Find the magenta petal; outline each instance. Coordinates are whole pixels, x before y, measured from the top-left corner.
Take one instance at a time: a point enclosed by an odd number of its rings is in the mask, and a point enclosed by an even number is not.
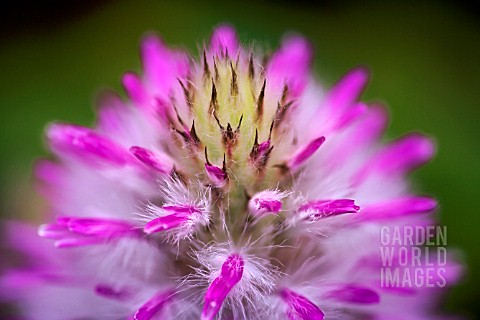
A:
[[[130,233],[134,227],[132,225],[126,222],[122,221],[105,219],[97,218],[68,218],[67,228],[71,231],[79,234],[88,235],[92,235],[104,237],[109,237],[116,234],[126,233]]]
[[[188,215],[179,213],[173,214],[160,217],[152,220],[145,225],[144,230],[145,233],[150,234],[175,228],[179,226],[188,220]]]
[[[239,46],[236,32],[234,28],[227,25],[223,25],[216,28],[213,33],[211,38],[211,42],[210,49],[212,53],[218,56],[226,56],[227,54],[231,57],[235,57],[237,53]]]
[[[348,110],[339,118],[335,128],[333,129],[339,130],[343,129],[368,112],[368,107],[365,103],[359,102],[361,103],[358,103],[353,106]],[[365,127],[366,130],[369,127]]]
[[[173,51],[166,47],[162,41],[156,35],[149,35],[143,39],[141,47],[141,53],[146,82],[150,85],[147,88],[150,93],[155,94],[157,98],[169,99],[172,88],[178,86],[178,78],[182,79],[185,78],[188,71],[188,63],[187,56],[183,53]],[[138,82],[135,85],[136,89],[140,89]]]
[[[342,302],[362,304],[372,304],[380,302],[380,297],[378,293],[368,288],[361,286],[353,284],[349,284],[341,288],[333,290],[327,293],[326,297]]]
[[[336,85],[332,88],[328,95],[326,99],[326,103],[329,108],[333,109],[332,112],[341,112],[355,103],[363,91],[367,83],[369,75],[367,68],[359,67],[354,69],[349,72],[338,81]]]
[[[94,290],[97,295],[102,296],[106,298],[122,301],[130,297],[130,293],[124,290],[118,290],[109,285],[105,284],[99,284],[95,286]]]
[[[57,186],[61,184],[62,180],[64,179],[64,175],[65,169],[60,165],[51,161],[47,160],[41,160],[36,163],[34,168],[35,176],[44,182],[55,185]]]
[[[340,199],[336,200],[321,200],[311,201],[306,203],[302,205],[298,208],[297,213],[304,217],[305,219],[313,221],[324,218],[341,214],[358,212],[360,208],[359,206],[355,205],[354,200],[348,199]]]
[[[64,226],[54,223],[50,223],[52,224],[48,224],[40,225],[37,232],[40,237],[42,237],[50,239],[61,239],[67,236],[70,236],[70,232],[66,226]]]
[[[207,291],[205,297],[205,302],[201,317],[202,320],[213,320],[222,306],[225,299],[234,286],[240,281],[243,275],[244,263],[243,259],[237,254],[231,254],[222,265],[221,272],[219,276],[212,282]]]
[[[281,211],[282,205],[282,199],[288,194],[280,192],[276,190],[265,190],[256,194],[249,200],[248,207],[250,212],[254,215],[261,215],[266,213],[275,214]]]
[[[369,163],[364,167],[354,176],[353,181],[354,184],[360,184],[370,176],[379,174],[389,176],[391,175],[396,176],[405,174],[411,171],[417,167],[429,161],[434,154],[435,148],[431,140],[423,135],[417,134],[411,134],[402,138],[387,146],[371,159]]]
[[[125,118],[129,116],[128,111],[128,107],[117,94],[113,92],[107,91],[102,94],[98,99],[97,105],[99,105],[97,127],[99,132],[104,135],[110,137],[114,137],[120,141],[122,136],[118,134],[121,133],[126,129],[124,127],[126,120]]]
[[[149,35],[143,39],[141,47],[141,53],[144,70],[147,79],[157,86],[162,92],[166,92],[172,84],[170,81],[173,81],[172,62],[171,54],[168,49],[158,37],[154,35]]]
[[[419,134],[411,134],[397,141],[386,148],[379,154],[375,160],[376,162],[376,167],[386,173],[397,172],[407,172],[425,163],[430,160],[434,153],[434,146],[431,140],[428,138]]]
[[[56,224],[54,223],[40,226],[37,233],[42,237],[56,240],[54,244],[56,248],[68,248],[91,245],[103,243],[113,238],[117,238],[125,236],[135,236],[139,234],[134,230],[132,225],[123,221],[105,219],[91,218],[59,217]]]
[[[258,198],[260,199],[254,199],[253,201],[253,205],[251,209],[252,213],[257,214],[266,213],[268,212],[273,213],[277,213],[281,210],[282,204],[282,202],[278,200],[274,199],[264,199]]]
[[[351,143],[350,147],[354,148],[357,146],[362,147],[371,142],[379,138],[384,132],[388,122],[388,115],[386,110],[384,106],[376,104],[378,105],[373,105],[368,108],[365,115],[355,124],[355,130],[349,140]]]
[[[148,95],[144,86],[141,80],[137,74],[129,72],[123,75],[122,79],[122,83],[125,90],[128,96],[136,106],[145,106],[148,102]]]
[[[436,208],[437,204],[434,199],[426,197],[416,197],[412,196],[412,197],[399,198],[369,205],[365,205],[361,212],[357,217],[363,220],[376,220],[396,218],[412,214],[432,212]]]
[[[173,164],[170,158],[169,160],[166,155],[161,155],[145,148],[134,146],[129,149],[135,157],[148,167],[160,173],[164,174],[168,174],[172,172],[173,168]]]
[[[70,154],[81,160],[100,160],[119,165],[123,165],[130,161],[130,155],[121,147],[112,141],[106,138],[101,136],[90,129],[74,125],[60,124],[53,124],[48,129],[47,136],[51,145],[54,150]]]
[[[210,180],[215,186],[220,187],[224,186],[226,182],[228,177],[226,173],[220,168],[216,166],[205,163],[205,166],[206,172]]]
[[[61,249],[66,248],[75,248],[85,246],[95,245],[100,244],[106,242],[106,238],[96,237],[75,237],[75,235],[71,235],[73,236],[69,238],[63,238],[58,240],[54,242],[54,246],[57,248]]]
[[[283,289],[279,292],[282,299],[288,306],[287,312],[287,316],[289,320],[324,320],[324,314],[321,309],[312,302],[305,297],[295,292],[288,289]]]
[[[326,138],[322,136],[314,140],[309,143],[304,147],[298,151],[294,155],[287,163],[287,167],[294,171],[296,169],[299,167],[315,153],[324,142]]]
[[[289,88],[289,92],[298,97],[302,92],[307,83],[313,55],[313,50],[311,45],[304,37],[294,36],[283,41],[282,46],[271,58],[267,67],[268,83],[273,85],[277,89],[283,89],[284,84],[287,84]]]
[[[258,153],[259,157],[263,157],[270,148],[270,141],[269,139],[263,142],[258,145]]]
[[[164,205],[161,210],[169,212],[173,214],[187,214],[189,215],[195,213],[199,213],[200,211],[199,209],[194,206],[190,205]]]
[[[168,302],[173,297],[174,293],[171,291],[167,291],[165,292],[161,292],[155,295],[142,306],[140,308],[133,317],[134,320],[148,320],[152,319],[155,315],[159,314]]]

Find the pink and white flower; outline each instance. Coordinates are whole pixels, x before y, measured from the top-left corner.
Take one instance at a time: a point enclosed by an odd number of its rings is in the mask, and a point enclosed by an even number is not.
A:
[[[264,65],[258,53],[240,45],[234,30],[227,25],[214,30],[210,43],[196,59],[181,51],[170,49],[155,35],[146,36],[141,47],[143,74],[127,73],[123,78],[126,100],[111,92],[102,97],[94,129],[68,124],[52,124],[47,131],[48,144],[57,159],[40,161],[36,167],[40,191],[50,202],[50,210],[36,236],[32,228],[16,223],[5,225],[10,246],[26,257],[24,262],[5,272],[0,282],[0,297],[16,303],[24,318],[37,320],[94,319],[278,319],[301,320],[326,319],[434,319],[434,303],[439,291],[420,287],[409,290],[386,289],[379,285],[379,230],[382,225],[419,225],[431,222],[436,203],[432,198],[412,194],[406,175],[429,160],[435,154],[431,139],[419,134],[409,135],[389,144],[380,143],[387,121],[386,109],[376,104],[370,105],[358,100],[369,78],[366,68],[352,69],[328,92],[316,82],[311,72],[313,52],[310,43],[300,36],[289,36]],[[447,275],[449,282],[455,282],[458,270],[452,267]]]

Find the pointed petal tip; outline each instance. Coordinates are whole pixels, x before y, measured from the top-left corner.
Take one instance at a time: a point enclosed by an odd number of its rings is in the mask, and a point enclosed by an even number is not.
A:
[[[174,166],[171,160],[165,155],[161,155],[150,150],[142,147],[137,146],[133,146],[128,149],[138,160],[148,167],[154,170],[163,174],[168,174],[172,172]]]
[[[154,219],[150,221],[144,226],[143,231],[147,234],[151,234],[168,230],[179,227],[190,218],[187,214],[179,213],[175,213],[168,215],[159,217]]]
[[[380,302],[380,295],[375,291],[366,287],[354,284],[349,284],[331,291],[327,293],[326,297],[339,301],[344,302],[358,304],[376,304]]]
[[[243,276],[245,262],[239,254],[234,253],[229,255],[222,265],[220,274],[210,285],[204,297],[205,302],[200,319],[213,320],[220,310],[226,297],[230,292],[241,280]]]
[[[231,54],[235,55],[239,48],[238,38],[237,33],[234,27],[228,24],[221,24],[215,28],[212,34],[210,44],[210,50],[215,54],[220,55]]]
[[[433,211],[438,208],[438,203],[436,199],[429,197],[416,197],[418,198],[413,198],[411,201],[411,205],[413,210],[419,212],[429,212]]]
[[[314,53],[314,47],[311,41],[310,41],[305,37],[301,35],[295,34],[291,34],[283,38],[281,48],[289,51],[296,55],[299,59],[304,61],[308,63],[312,62],[313,57]]]
[[[134,72],[126,72],[122,77],[121,81],[125,92],[132,101],[134,103],[137,105],[142,105],[147,103],[148,97],[146,90],[143,85],[142,81],[139,75]]]
[[[321,136],[311,141],[306,145],[294,154],[294,155],[287,163],[287,167],[292,170],[296,169],[306,162],[320,147],[326,140],[325,136]]]
[[[67,154],[71,155],[75,158],[83,161],[96,162],[100,161],[121,166],[129,163],[131,155],[125,149],[114,141],[98,133],[93,129],[72,124],[58,123],[52,123],[47,129],[46,135],[50,146],[53,150],[62,154]]]
[[[349,71],[338,80],[329,93],[326,101],[330,108],[336,109],[336,112],[340,112],[346,110],[359,99],[360,96],[368,84],[369,74],[368,68],[364,66],[359,66]]]

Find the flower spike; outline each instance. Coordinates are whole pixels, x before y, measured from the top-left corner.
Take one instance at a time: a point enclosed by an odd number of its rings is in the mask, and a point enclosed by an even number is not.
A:
[[[140,42],[142,73],[127,72],[122,79],[125,95],[108,92],[98,99],[97,120],[93,128],[54,123],[47,129],[47,139],[54,156],[36,165],[37,187],[48,203],[48,211],[38,231],[21,223],[5,223],[5,241],[19,261],[0,263],[0,299],[19,305],[20,318],[153,320],[158,319],[257,319],[315,320],[350,317],[355,318],[390,319],[401,304],[403,319],[440,319],[432,308],[446,286],[457,283],[462,267],[442,251],[418,256],[418,241],[433,234],[446,239],[431,213],[438,207],[435,199],[413,194],[406,175],[432,158],[435,144],[422,134],[411,134],[391,143],[383,143],[382,136],[388,123],[387,108],[360,101],[370,74],[363,66],[350,71],[330,89],[323,87],[312,71],[314,45],[300,35],[288,35],[277,50],[261,57],[256,46],[242,45],[233,27],[224,24],[213,31],[210,42],[201,44],[198,58],[180,49],[169,48],[157,35],[149,34]],[[434,260],[443,264],[431,268],[435,277],[412,275],[413,268],[400,266],[400,282],[377,286],[384,259],[378,247],[391,238],[397,228],[410,232],[403,264],[429,266]],[[424,285],[405,286],[406,279],[424,280]],[[386,243],[385,248],[399,249],[395,243]],[[378,242],[385,230],[393,233]]]

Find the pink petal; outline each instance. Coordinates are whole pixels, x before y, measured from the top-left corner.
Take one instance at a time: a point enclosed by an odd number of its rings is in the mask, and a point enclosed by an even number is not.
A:
[[[64,168],[60,165],[51,161],[47,160],[39,160],[34,167],[35,176],[44,182],[53,185],[57,185],[57,186],[61,184],[65,175],[64,172],[65,172]]]
[[[287,167],[293,171],[294,171],[299,167],[313,155],[325,141],[325,137],[322,136],[310,142],[305,146],[299,150],[289,159],[287,163]]]
[[[116,234],[131,233],[134,227],[129,223],[124,221],[96,218],[83,218],[67,217],[63,217],[59,219],[59,224],[65,223],[69,230],[72,232],[85,235],[93,235],[107,238],[111,236]]]
[[[321,200],[311,201],[304,204],[298,208],[297,213],[298,214],[308,220],[314,221],[325,218],[337,215],[348,213],[356,213],[360,208],[359,206],[355,205],[354,200],[348,199],[339,199],[335,200]]]
[[[70,238],[63,238],[58,240],[54,242],[54,246],[57,248],[61,249],[68,248],[75,248],[79,247],[86,246],[101,244],[106,242],[106,238],[96,237],[77,237],[73,236]]]
[[[277,213],[281,210],[282,204],[282,202],[278,200],[274,199],[256,199],[252,202],[254,202],[254,210],[250,210],[255,214],[259,214],[268,212],[273,213]]]
[[[372,304],[380,302],[380,297],[378,293],[368,288],[359,285],[353,284],[349,284],[342,287],[328,292],[326,297],[342,302],[361,304]]]
[[[287,312],[287,316],[289,320],[324,320],[324,314],[321,309],[305,297],[295,292],[288,289],[283,289],[279,292],[282,299],[288,306]]]
[[[220,57],[226,56],[228,54],[231,58],[235,57],[238,51],[239,47],[238,39],[236,32],[234,28],[228,25],[223,25],[218,27],[214,30],[211,38],[210,49],[211,53],[216,55]]]
[[[145,106],[149,102],[149,98],[146,90],[141,80],[137,74],[130,72],[123,75],[122,79],[122,83],[125,90],[127,94],[130,99],[135,105],[140,107]]]
[[[138,236],[138,232],[134,230],[132,225],[124,221],[96,218],[87,218],[65,217],[66,216],[57,218],[57,223],[43,225],[38,228],[38,235],[45,238],[56,240],[54,244],[56,248],[70,248],[98,244],[106,242],[114,238],[118,238],[126,236]]]
[[[340,143],[336,143],[330,155],[332,170],[342,170],[342,166],[351,159],[353,155],[361,154],[366,150],[371,150],[373,145],[377,143],[378,140],[384,132],[387,124],[388,118],[387,113],[384,107],[379,105],[374,105],[369,108],[355,123],[350,126],[351,130]]]
[[[212,183],[217,187],[221,187],[224,186],[228,178],[227,173],[223,171],[224,170],[216,166],[205,163],[205,167],[207,175]]]
[[[281,211],[282,205],[282,200],[286,195],[282,193],[275,190],[268,190],[257,193],[253,196],[249,201],[248,207],[250,212],[255,215],[260,215],[266,213],[270,213],[275,214]]]
[[[134,320],[148,320],[152,319],[156,315],[160,315],[162,310],[165,306],[173,297],[174,293],[171,291],[164,291],[166,292],[161,292],[155,295],[143,305],[140,308],[133,317]]]
[[[243,275],[244,265],[243,259],[237,254],[233,254],[227,257],[222,266],[220,275],[214,280],[208,289],[205,296],[205,302],[201,316],[201,320],[213,320],[222,306],[225,299],[234,286],[240,281]]]
[[[88,128],[73,125],[61,124],[53,124],[48,128],[47,135],[50,145],[55,151],[71,155],[78,159],[86,161],[101,161],[119,165],[124,165],[131,161],[131,157],[129,153],[120,146],[108,139],[99,135],[92,130]]]
[[[362,220],[373,220],[392,219],[412,214],[432,212],[436,207],[437,203],[434,199],[426,197],[418,197],[413,196],[409,197],[395,199],[373,204],[365,205],[360,213],[357,217]]]
[[[115,300],[122,301],[128,299],[131,295],[130,293],[124,290],[120,290],[116,289],[109,285],[105,284],[99,284],[95,286],[94,290],[97,295],[107,298]]]
[[[332,112],[341,113],[355,103],[358,99],[366,86],[369,76],[368,70],[363,67],[358,67],[350,71],[339,80],[330,91],[325,102],[328,107],[332,109]]]
[[[136,146],[130,147],[130,152],[139,160],[148,167],[160,173],[165,174],[170,174],[173,169],[173,163],[171,159],[165,155],[159,154],[145,148],[140,147]]]
[[[141,51],[144,73],[150,85],[149,89],[153,91],[161,97],[166,99],[169,97],[170,91],[173,87],[178,85],[177,77],[181,79],[185,78],[189,68],[187,56],[183,53],[170,51],[156,35],[149,35],[142,40]],[[137,84],[135,88],[140,88]]]
[[[288,38],[283,41],[282,46],[272,57],[267,67],[267,85],[271,86],[272,89],[267,89],[268,92],[283,90],[283,86],[287,83],[289,91],[294,97],[298,97],[302,92],[308,81],[308,77],[312,62],[313,54],[313,49],[310,43],[305,38],[298,36],[294,36]]]
[[[178,227],[184,223],[189,219],[188,215],[181,213],[177,213],[169,215],[163,216],[152,220],[146,224],[143,230],[146,234],[150,234],[158,232],[167,230]]]
[[[419,134],[410,134],[387,146],[376,155],[369,162],[354,178],[354,183],[360,183],[370,175],[372,174],[393,175],[405,174],[422,165],[429,161],[434,154],[435,150],[433,143],[429,138]]]

